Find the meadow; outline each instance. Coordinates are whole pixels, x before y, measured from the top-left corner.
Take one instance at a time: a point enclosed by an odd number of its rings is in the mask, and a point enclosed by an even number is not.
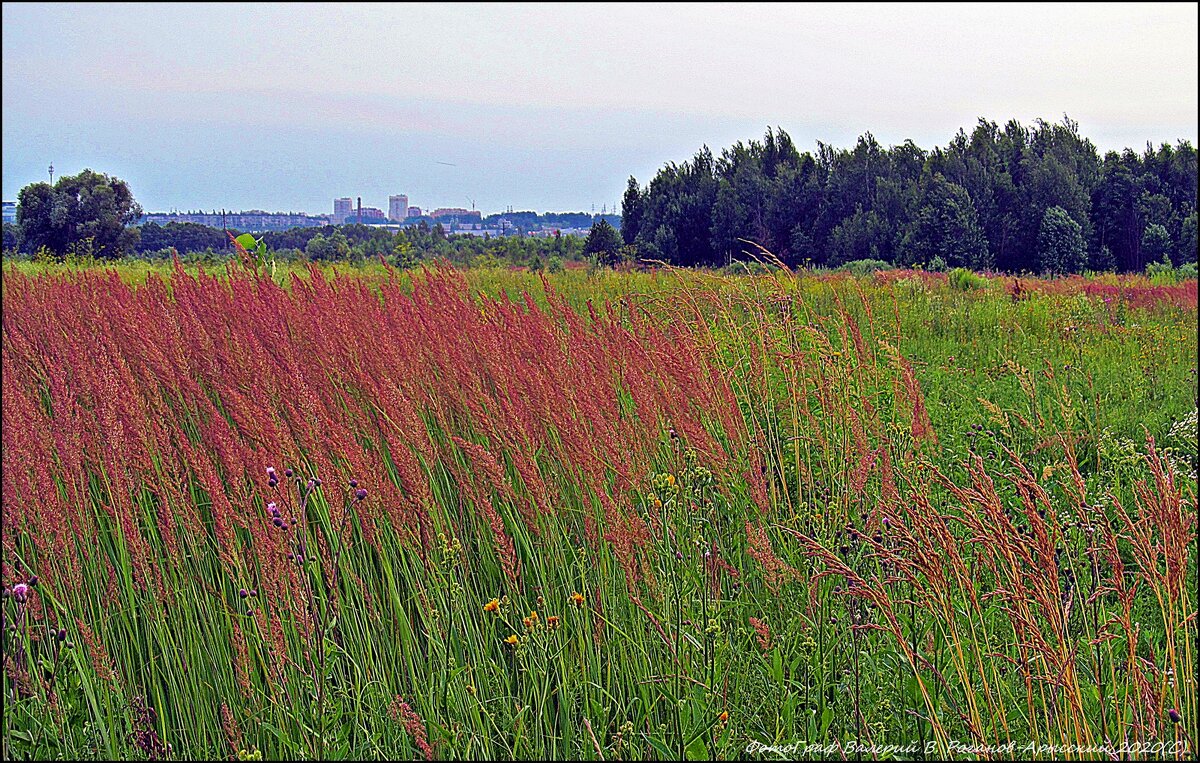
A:
[[[138,264],[85,268],[17,262],[3,269],[3,754],[5,759],[992,759],[1178,758],[1195,753],[1200,733],[1197,687],[1197,281],[1157,282],[1138,275],[1041,279],[891,271],[870,274],[565,271],[554,275],[496,269],[394,271],[384,265],[205,269]]]

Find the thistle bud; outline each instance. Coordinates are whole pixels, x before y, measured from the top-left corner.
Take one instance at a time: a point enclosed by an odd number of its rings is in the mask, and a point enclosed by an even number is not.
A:
[[[367,495],[367,490],[360,488],[356,491],[355,496],[358,501],[361,501],[365,499]]]
[[[353,479],[349,480],[349,486],[352,488],[357,488],[358,484],[357,480],[356,479]]]
[[[285,470],[285,476],[289,478],[293,477],[294,473],[292,469],[289,468]]]
[[[243,588],[244,589],[240,589],[238,594],[240,598],[244,599],[248,597],[248,592],[247,590]]]

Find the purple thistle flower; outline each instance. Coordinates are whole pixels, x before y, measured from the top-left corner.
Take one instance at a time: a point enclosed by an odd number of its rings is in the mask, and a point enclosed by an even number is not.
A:
[[[289,478],[293,477],[294,473],[292,469],[289,468],[285,470],[285,476]]]
[[[355,496],[358,501],[361,501],[365,499],[367,495],[367,490],[360,488],[356,491]]]
[[[349,482],[349,486],[352,488],[357,488],[358,484],[357,480],[352,478]]]
[[[28,586],[23,583],[18,583],[13,587],[12,592],[13,597],[19,602],[25,602],[28,594]]]
[[[1181,716],[1177,709],[1172,708],[1168,710],[1168,715],[1172,723],[1179,723],[1181,720]]]
[[[244,589],[240,589],[238,594],[240,598],[244,599],[248,597],[248,592],[247,590],[243,588]]]

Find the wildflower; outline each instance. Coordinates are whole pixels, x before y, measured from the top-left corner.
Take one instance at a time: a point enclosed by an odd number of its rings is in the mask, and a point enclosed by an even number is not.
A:
[[[1181,720],[1181,716],[1177,709],[1172,708],[1168,710],[1168,715],[1172,723],[1179,723]]]
[[[285,476],[289,478],[293,477],[294,475],[294,471],[290,468],[285,470]]]
[[[674,487],[676,484],[676,477],[672,474],[667,474],[666,481],[669,487]]]
[[[538,618],[537,612],[533,611],[528,617],[523,618],[523,623],[527,629],[531,630],[536,626]]]
[[[17,584],[12,587],[12,593],[13,597],[17,602],[22,603],[26,601],[28,593],[28,586],[22,582]]]
[[[32,575],[28,581],[28,586],[32,587],[36,586],[38,582],[38,575]]]
[[[482,607],[485,612],[497,612],[499,609],[499,599],[493,598]]]
[[[533,611],[532,611],[528,618],[529,619],[535,622],[538,620],[538,615],[536,611],[537,610]]]
[[[728,722],[729,714],[727,711],[723,711],[718,717],[719,724],[724,724]]]
[[[547,618],[547,625],[548,629],[552,631],[558,629],[560,622],[560,616],[551,616]]]
[[[240,598],[244,599],[248,597],[248,592],[246,589],[242,588],[243,589],[240,589],[238,594]]]
[[[585,602],[583,595],[578,592],[573,592],[570,597],[570,601],[572,605],[578,608],[582,608]]]
[[[363,488],[359,488],[355,493],[355,497],[359,502],[365,499],[367,495],[367,491]]]
[[[348,481],[351,488],[357,488],[358,484],[356,479],[352,479]]]
[[[514,634],[512,634],[503,641],[510,646],[516,646],[519,642],[519,638]]]

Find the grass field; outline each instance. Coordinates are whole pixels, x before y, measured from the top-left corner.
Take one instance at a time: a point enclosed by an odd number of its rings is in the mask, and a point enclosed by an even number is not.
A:
[[[3,408],[4,758],[539,758],[606,759],[1106,757],[1101,748],[1122,745],[1130,758],[1176,758],[1200,742],[1197,684],[1197,281],[1161,285],[1140,277],[954,280],[919,272],[729,276],[687,271],[535,273],[495,270],[393,272],[381,266],[253,273],[129,265],[107,270],[18,263],[3,270]]]

